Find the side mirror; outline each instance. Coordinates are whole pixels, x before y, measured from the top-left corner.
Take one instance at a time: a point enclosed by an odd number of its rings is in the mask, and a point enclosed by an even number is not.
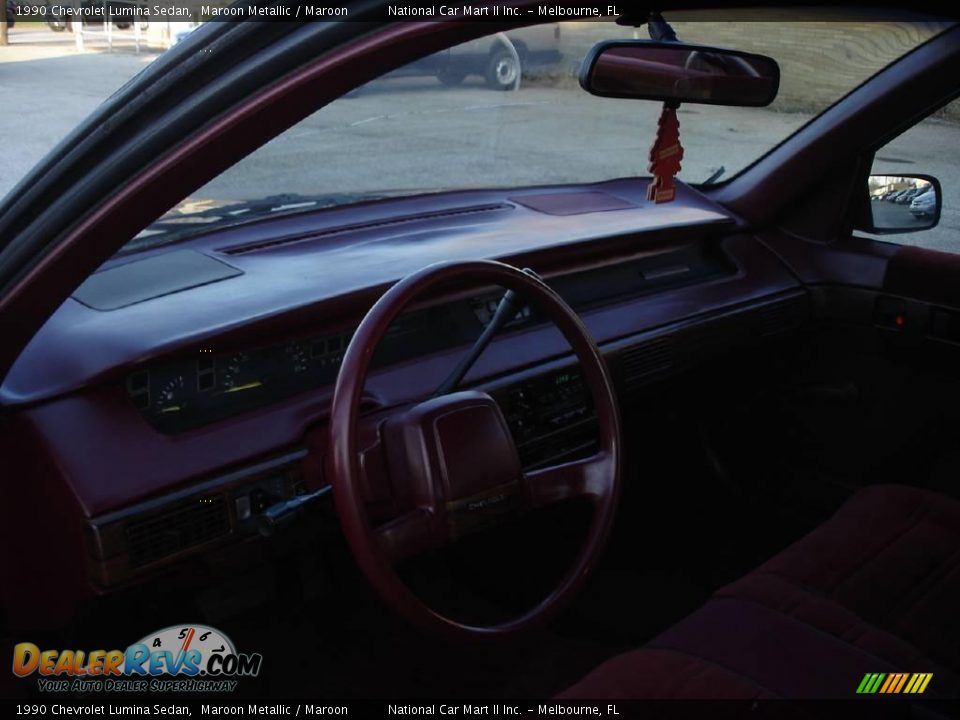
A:
[[[938,224],[941,212],[942,194],[939,181],[935,177],[924,175],[870,175],[868,181],[869,211],[866,215],[867,219],[857,229],[873,234],[897,234],[927,230]]]
[[[597,43],[588,53],[581,66],[580,85],[584,90],[596,96],[735,106],[767,106],[776,97],[780,78],[779,66],[773,58],[737,51],[673,42],[634,40],[614,40]]]

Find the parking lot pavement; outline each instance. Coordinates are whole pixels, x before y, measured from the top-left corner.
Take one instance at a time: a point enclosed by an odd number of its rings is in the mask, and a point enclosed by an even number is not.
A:
[[[133,52],[132,31],[114,31],[115,51],[108,53],[104,32],[96,30],[84,31],[86,51],[78,53],[72,34],[68,32],[56,33],[45,27],[37,29],[19,24],[9,31],[10,46],[0,47],[0,127],[4,127],[3,161],[0,165],[0,196],[6,194],[33,166],[106,98],[157,57],[158,53],[144,48],[140,54]]]
[[[382,191],[426,191],[456,187],[485,187],[587,181],[646,174],[647,158],[659,110],[657,104],[592,98],[565,77],[525,83],[517,93],[487,90],[480,78],[470,77],[460,87],[446,88],[431,77],[397,77],[378,81],[320,110],[196,193],[195,199],[240,200],[284,193],[316,194]],[[4,193],[100,102],[157,56],[126,51],[77,53],[68,34],[17,28],[11,32],[12,46],[0,49],[0,121],[8,133],[0,170],[0,194]],[[780,113],[764,109],[687,105],[679,110],[684,156],[680,179],[699,184],[723,165],[727,178],[808,121],[808,114]],[[929,120],[879,152],[874,172],[934,174],[944,187],[943,217],[940,228],[913,235],[886,236],[882,239],[960,250],[960,165],[946,148],[960,148],[960,125]]]
[[[479,77],[467,78],[460,87],[444,87],[431,77],[404,77],[379,80],[317,112],[246,159],[240,165],[203,189],[204,197],[219,199],[248,199],[252,190],[307,193],[430,190],[446,188],[513,186],[550,183],[587,182],[645,174],[660,110],[660,104],[596,98],[585,93],[575,83],[564,81],[527,82],[516,92],[491,91]],[[689,105],[679,109],[681,136],[685,151],[681,176],[691,182],[702,182],[723,164],[731,174],[808,120],[808,115]]]
[[[910,212],[909,204],[900,204],[890,201],[872,201],[871,208],[875,227],[888,227],[922,229],[930,224],[931,217],[916,216]]]

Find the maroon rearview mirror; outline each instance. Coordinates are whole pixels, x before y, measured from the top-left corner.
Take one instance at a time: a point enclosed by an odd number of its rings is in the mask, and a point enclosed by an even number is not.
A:
[[[772,102],[778,92],[780,73],[777,61],[765,56],[704,46],[689,45],[678,42],[663,42],[636,40],[603,41],[593,47],[585,58],[581,69],[580,84],[588,92],[596,96],[656,100],[672,103],[697,103],[736,106],[766,106]]]

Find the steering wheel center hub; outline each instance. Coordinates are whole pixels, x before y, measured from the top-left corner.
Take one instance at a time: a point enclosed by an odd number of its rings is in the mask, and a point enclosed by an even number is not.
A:
[[[387,421],[384,428],[385,447],[396,490],[409,504],[438,515],[446,525],[452,537],[457,537],[516,507],[520,492],[522,473],[519,457],[504,416],[496,402],[487,394],[475,391],[465,391],[432,399],[416,405],[403,414]]]

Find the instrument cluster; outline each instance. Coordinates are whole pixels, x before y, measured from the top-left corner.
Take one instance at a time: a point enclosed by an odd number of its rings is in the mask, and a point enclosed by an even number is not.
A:
[[[129,375],[126,380],[126,393],[140,412],[159,430],[172,432],[184,430],[334,382],[352,332],[348,331],[319,337],[237,352],[217,353],[201,348],[196,357],[142,370]]]

